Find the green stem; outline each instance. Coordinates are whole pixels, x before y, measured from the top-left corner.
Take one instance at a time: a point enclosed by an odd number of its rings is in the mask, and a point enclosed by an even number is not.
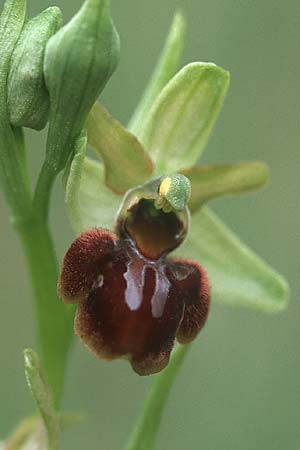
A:
[[[55,180],[57,176],[57,173],[49,163],[48,164],[47,155],[44,162],[40,173],[35,191],[34,202],[34,209],[38,215],[40,217],[47,221],[48,217],[50,206],[50,200],[53,187]]]
[[[24,249],[33,286],[37,313],[39,336],[41,344],[41,358],[54,393],[56,405],[58,404],[61,396],[66,357],[72,336],[72,310],[67,309],[57,297],[56,291],[57,273],[57,263],[52,241],[47,222],[51,191],[56,175],[55,171],[45,163],[43,167],[38,186],[37,199],[33,206],[31,191],[26,166],[26,153],[21,129],[13,128],[10,123],[7,98],[7,83],[11,58],[16,43],[22,30],[26,16],[26,0],[5,0],[3,12],[0,17],[0,180],[7,203],[10,209],[10,218],[18,232]]]
[[[174,351],[170,362],[168,368],[161,373],[154,382],[146,399],[143,412],[139,418],[135,428],[127,446],[125,450],[152,450],[154,446],[156,436],[158,432],[162,417],[171,388],[186,356],[188,350],[190,346],[183,346],[179,345]]]
[[[73,307],[66,308],[58,297],[56,292],[57,276],[57,261],[47,222],[34,217],[23,222],[19,222],[16,227],[23,245],[29,271],[32,283],[37,313],[38,331],[42,364],[46,371],[47,375],[48,381],[53,391],[56,405],[58,405],[61,398],[67,354],[71,343],[73,318]]]

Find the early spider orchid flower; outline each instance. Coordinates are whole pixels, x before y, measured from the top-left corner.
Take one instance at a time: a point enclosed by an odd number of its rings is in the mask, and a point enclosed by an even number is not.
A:
[[[73,243],[65,256],[59,283],[59,293],[65,302],[78,304],[75,322],[76,333],[87,347],[97,356],[106,359],[125,357],[129,359],[134,370],[141,375],[148,375],[159,371],[166,367],[176,338],[181,343],[185,344],[194,340],[205,323],[209,310],[210,299],[208,278],[206,272],[197,262],[176,258],[168,258],[168,254],[182,243],[188,232],[190,215],[187,205],[190,195],[190,182],[185,176],[177,174],[158,178],[128,192],[124,199],[117,217],[115,233],[101,228],[95,228],[82,233]]]

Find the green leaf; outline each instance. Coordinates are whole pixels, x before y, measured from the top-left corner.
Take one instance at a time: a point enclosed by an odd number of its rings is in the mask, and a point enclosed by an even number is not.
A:
[[[185,66],[163,89],[152,107],[147,123],[140,137],[142,143],[154,161],[157,174],[177,172],[181,169],[189,168],[197,162],[205,146],[222,106],[229,83],[229,73],[212,63],[200,63],[196,62]]]
[[[86,141],[86,137],[82,135],[76,142],[75,154],[67,174],[66,191],[65,198],[69,216],[72,227],[78,232],[94,227],[102,227],[110,229],[112,228],[115,216],[121,202],[122,198],[111,191],[104,185],[104,168],[102,164],[89,158],[85,157]]]
[[[185,21],[183,15],[179,12],[177,12],[174,17],[173,21],[166,40],[165,44],[158,61],[153,74],[145,91],[133,115],[128,127],[131,132],[138,136],[143,128],[152,105],[155,99],[161,90],[175,73],[181,58],[183,48],[185,35]]]
[[[282,310],[286,305],[288,294],[288,285],[281,275],[276,272],[257,256],[243,243],[207,208],[203,208],[193,216],[189,237],[177,254],[196,260],[206,268],[211,282],[212,292],[212,300],[221,303],[248,307],[270,312]]]
[[[129,189],[137,185],[144,183],[153,173],[153,165],[151,160],[135,136],[130,133],[103,108],[97,101],[91,111],[88,117],[87,124],[88,143],[94,148],[104,164],[105,168],[105,182],[107,186],[117,194],[123,194]]]
[[[262,162],[246,162],[242,163],[220,165],[196,166],[181,172],[191,181],[192,189],[192,193],[189,206],[192,213],[204,204],[203,203],[213,198],[224,195],[232,194],[239,194],[243,192],[259,188],[266,184],[269,178],[269,170],[266,164]]]
[[[43,420],[44,425],[47,431],[49,450],[58,450],[59,432],[60,432],[58,415],[56,413],[52,393],[42,371],[38,355],[32,349],[25,349],[24,352],[25,372],[27,383],[34,399],[37,407]]]

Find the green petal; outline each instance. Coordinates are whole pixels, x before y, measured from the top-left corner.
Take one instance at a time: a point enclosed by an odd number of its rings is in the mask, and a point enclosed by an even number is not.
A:
[[[247,162],[234,164],[199,166],[181,172],[191,181],[192,191],[189,207],[192,212],[196,211],[205,202],[213,198],[224,195],[233,194],[239,194],[243,192],[259,188],[266,184],[269,178],[269,170],[266,164],[258,161],[256,162]]]
[[[170,29],[163,49],[152,76],[141,100],[134,113],[128,127],[135,135],[139,136],[140,133],[144,126],[151,107],[155,99],[165,85],[176,72],[182,53],[185,35],[185,21],[183,16],[179,11],[175,15]]]
[[[113,225],[115,215],[123,198],[112,193],[104,184],[104,168],[102,164],[85,157],[86,139],[83,134],[78,140],[75,151],[75,155],[67,174],[66,191],[65,198],[71,224],[75,231],[79,232],[96,226],[111,229]]]
[[[257,256],[243,243],[207,208],[203,208],[193,216],[191,230],[187,240],[179,251],[181,256],[195,259],[207,269],[212,289],[212,299],[221,303],[248,307],[271,312],[281,311],[286,305],[288,294],[288,286],[283,277],[276,272]]]
[[[123,194],[129,189],[146,181],[153,174],[153,165],[151,160],[135,136],[129,132],[117,121],[97,102],[93,107],[88,117],[87,124],[88,143],[94,148],[104,164],[105,168],[105,183],[110,189],[119,194]]]
[[[149,119],[140,138],[146,149],[150,154],[155,163],[157,174],[176,172],[181,169],[193,166],[199,158],[205,146],[222,106],[229,83],[229,73],[212,63],[200,63],[196,62],[185,66],[166,86],[161,92],[154,104],[150,113]]]
[[[59,430],[60,432],[59,423],[59,419],[54,407],[53,397],[47,382],[42,371],[38,355],[31,349],[24,350],[25,373],[27,382],[38,409],[43,420],[47,433],[49,446],[49,450],[58,450]]]

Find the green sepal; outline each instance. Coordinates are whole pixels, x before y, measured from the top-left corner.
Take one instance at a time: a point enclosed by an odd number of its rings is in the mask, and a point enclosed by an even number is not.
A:
[[[45,127],[48,120],[50,103],[48,93],[45,85],[43,67],[45,49],[47,42],[50,38],[60,27],[62,23],[62,18],[61,11],[56,7],[51,7],[41,13],[27,22],[24,27],[14,50],[11,61],[8,82],[8,106],[10,121],[15,127],[27,127],[39,130]]]
[[[82,129],[89,112],[116,67],[119,57],[119,38],[112,21],[110,14],[109,0],[86,0],[79,11],[68,24],[63,27],[49,41],[46,48],[44,67],[46,85],[50,95],[50,121],[47,144],[47,164],[57,173],[64,168],[74,148],[74,144]]]
[[[135,136],[128,131],[117,121],[101,106],[97,101],[89,114],[86,126],[87,130],[88,142],[97,153],[105,167],[105,183],[111,190],[118,194],[122,194],[132,187],[142,183],[151,177],[153,170],[153,165],[149,156],[145,151]]]
[[[115,216],[118,210],[122,197],[115,194],[104,185],[104,165],[85,156],[86,150],[86,136],[82,133],[76,143],[74,156],[69,167],[67,167],[65,175],[65,199],[67,207],[69,219],[73,228],[77,233],[95,227],[102,227],[112,229]]]
[[[188,177],[191,182],[192,188],[191,198],[189,202],[189,207],[192,213],[199,209],[207,201],[220,196],[227,195],[233,195],[242,193],[251,190],[257,189],[265,185],[269,179],[269,168],[265,163],[257,161],[258,162],[246,162],[234,164],[221,164],[202,166],[196,166],[181,172]]]
[[[128,127],[131,132],[138,136],[143,128],[147,119],[149,112],[154,101],[162,89],[176,72],[182,53],[184,44],[186,23],[184,18],[181,12],[177,12],[174,17],[165,43],[158,61],[152,76],[138,105],[131,119]]]
[[[48,446],[48,450],[58,450],[59,435],[60,433],[59,417],[55,409],[52,393],[43,373],[38,355],[32,349],[25,349],[24,352],[25,374],[28,386],[41,416],[44,425],[47,432]]]
[[[288,286],[284,278],[270,267],[250,249],[231,231],[206,206],[193,215],[189,236],[180,249],[176,252],[179,256],[193,259],[201,264],[207,270],[212,290],[212,301],[237,306],[243,306],[268,312],[277,312],[285,308],[289,291]]]
[[[149,118],[140,137],[142,143],[154,161],[156,174],[177,172],[190,167],[196,163],[204,149],[222,106],[229,83],[229,73],[212,63],[201,63],[195,62],[186,66],[166,85],[157,98],[150,113]]]

